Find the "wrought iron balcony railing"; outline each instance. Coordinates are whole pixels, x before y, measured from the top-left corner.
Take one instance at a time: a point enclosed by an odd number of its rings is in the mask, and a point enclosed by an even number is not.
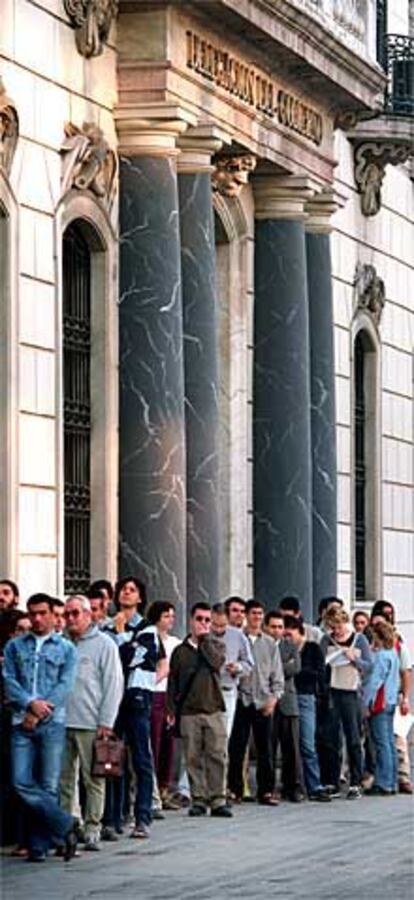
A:
[[[396,34],[387,34],[384,40],[382,59],[380,61],[387,74],[388,80],[385,96],[385,111],[393,115],[414,116],[414,37]]]

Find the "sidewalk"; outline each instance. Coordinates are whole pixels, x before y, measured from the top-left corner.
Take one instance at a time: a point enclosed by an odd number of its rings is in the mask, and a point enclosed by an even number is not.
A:
[[[41,865],[2,858],[1,900],[117,900],[282,900],[348,900],[356,896],[364,900],[388,900],[392,896],[402,900],[412,900],[414,893],[413,842],[414,804],[412,798],[401,795],[391,799],[365,798],[356,801],[338,800],[328,804],[282,804],[276,809],[248,805],[236,806],[234,820],[204,819],[191,820],[185,812],[168,813],[165,821],[154,823],[151,840],[144,842],[133,841],[124,835],[117,844],[103,844],[101,853],[87,853],[67,864],[54,857]]]

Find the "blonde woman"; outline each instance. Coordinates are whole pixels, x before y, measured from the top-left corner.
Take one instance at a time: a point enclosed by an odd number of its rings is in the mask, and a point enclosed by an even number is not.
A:
[[[373,786],[364,793],[369,795],[388,796],[396,792],[397,774],[397,761],[393,730],[393,719],[399,691],[399,661],[394,645],[395,638],[393,626],[387,622],[381,621],[372,626],[373,634],[373,667],[364,687],[363,699],[376,754],[376,761]]]
[[[339,792],[342,750],[342,742],[341,725],[344,733],[350,769],[350,783],[346,799],[354,800],[361,797],[362,759],[361,726],[362,722],[361,699],[360,689],[362,681],[367,677],[372,667],[371,653],[368,642],[364,635],[355,631],[350,622],[348,613],[344,610],[328,610],[324,618],[324,625],[327,632],[322,639],[321,644],[330,673],[331,723],[331,739],[329,751],[332,758],[330,767],[334,777],[334,787]]]

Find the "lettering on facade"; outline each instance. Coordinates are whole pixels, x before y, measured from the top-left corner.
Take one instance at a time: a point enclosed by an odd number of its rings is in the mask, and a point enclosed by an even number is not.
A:
[[[188,67],[232,95],[240,99],[251,107],[275,119],[278,123],[299,134],[317,145],[321,145],[323,134],[323,125],[322,116],[314,109],[290,93],[282,89],[272,80],[264,76],[255,68],[245,63],[191,31],[187,31],[187,58],[186,63]]]

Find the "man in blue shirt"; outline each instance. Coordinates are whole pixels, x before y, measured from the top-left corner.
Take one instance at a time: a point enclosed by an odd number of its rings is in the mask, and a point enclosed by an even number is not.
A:
[[[61,765],[65,736],[65,703],[73,684],[77,653],[71,643],[56,633],[52,598],[45,594],[36,594],[29,598],[27,605],[31,624],[31,631],[8,642],[5,648],[3,672],[6,697],[13,708],[11,744],[13,786],[20,797],[30,808],[30,833],[29,862],[43,862],[51,844],[64,846],[64,857],[67,862],[74,856],[77,839],[74,818],[60,808],[57,798]]]

